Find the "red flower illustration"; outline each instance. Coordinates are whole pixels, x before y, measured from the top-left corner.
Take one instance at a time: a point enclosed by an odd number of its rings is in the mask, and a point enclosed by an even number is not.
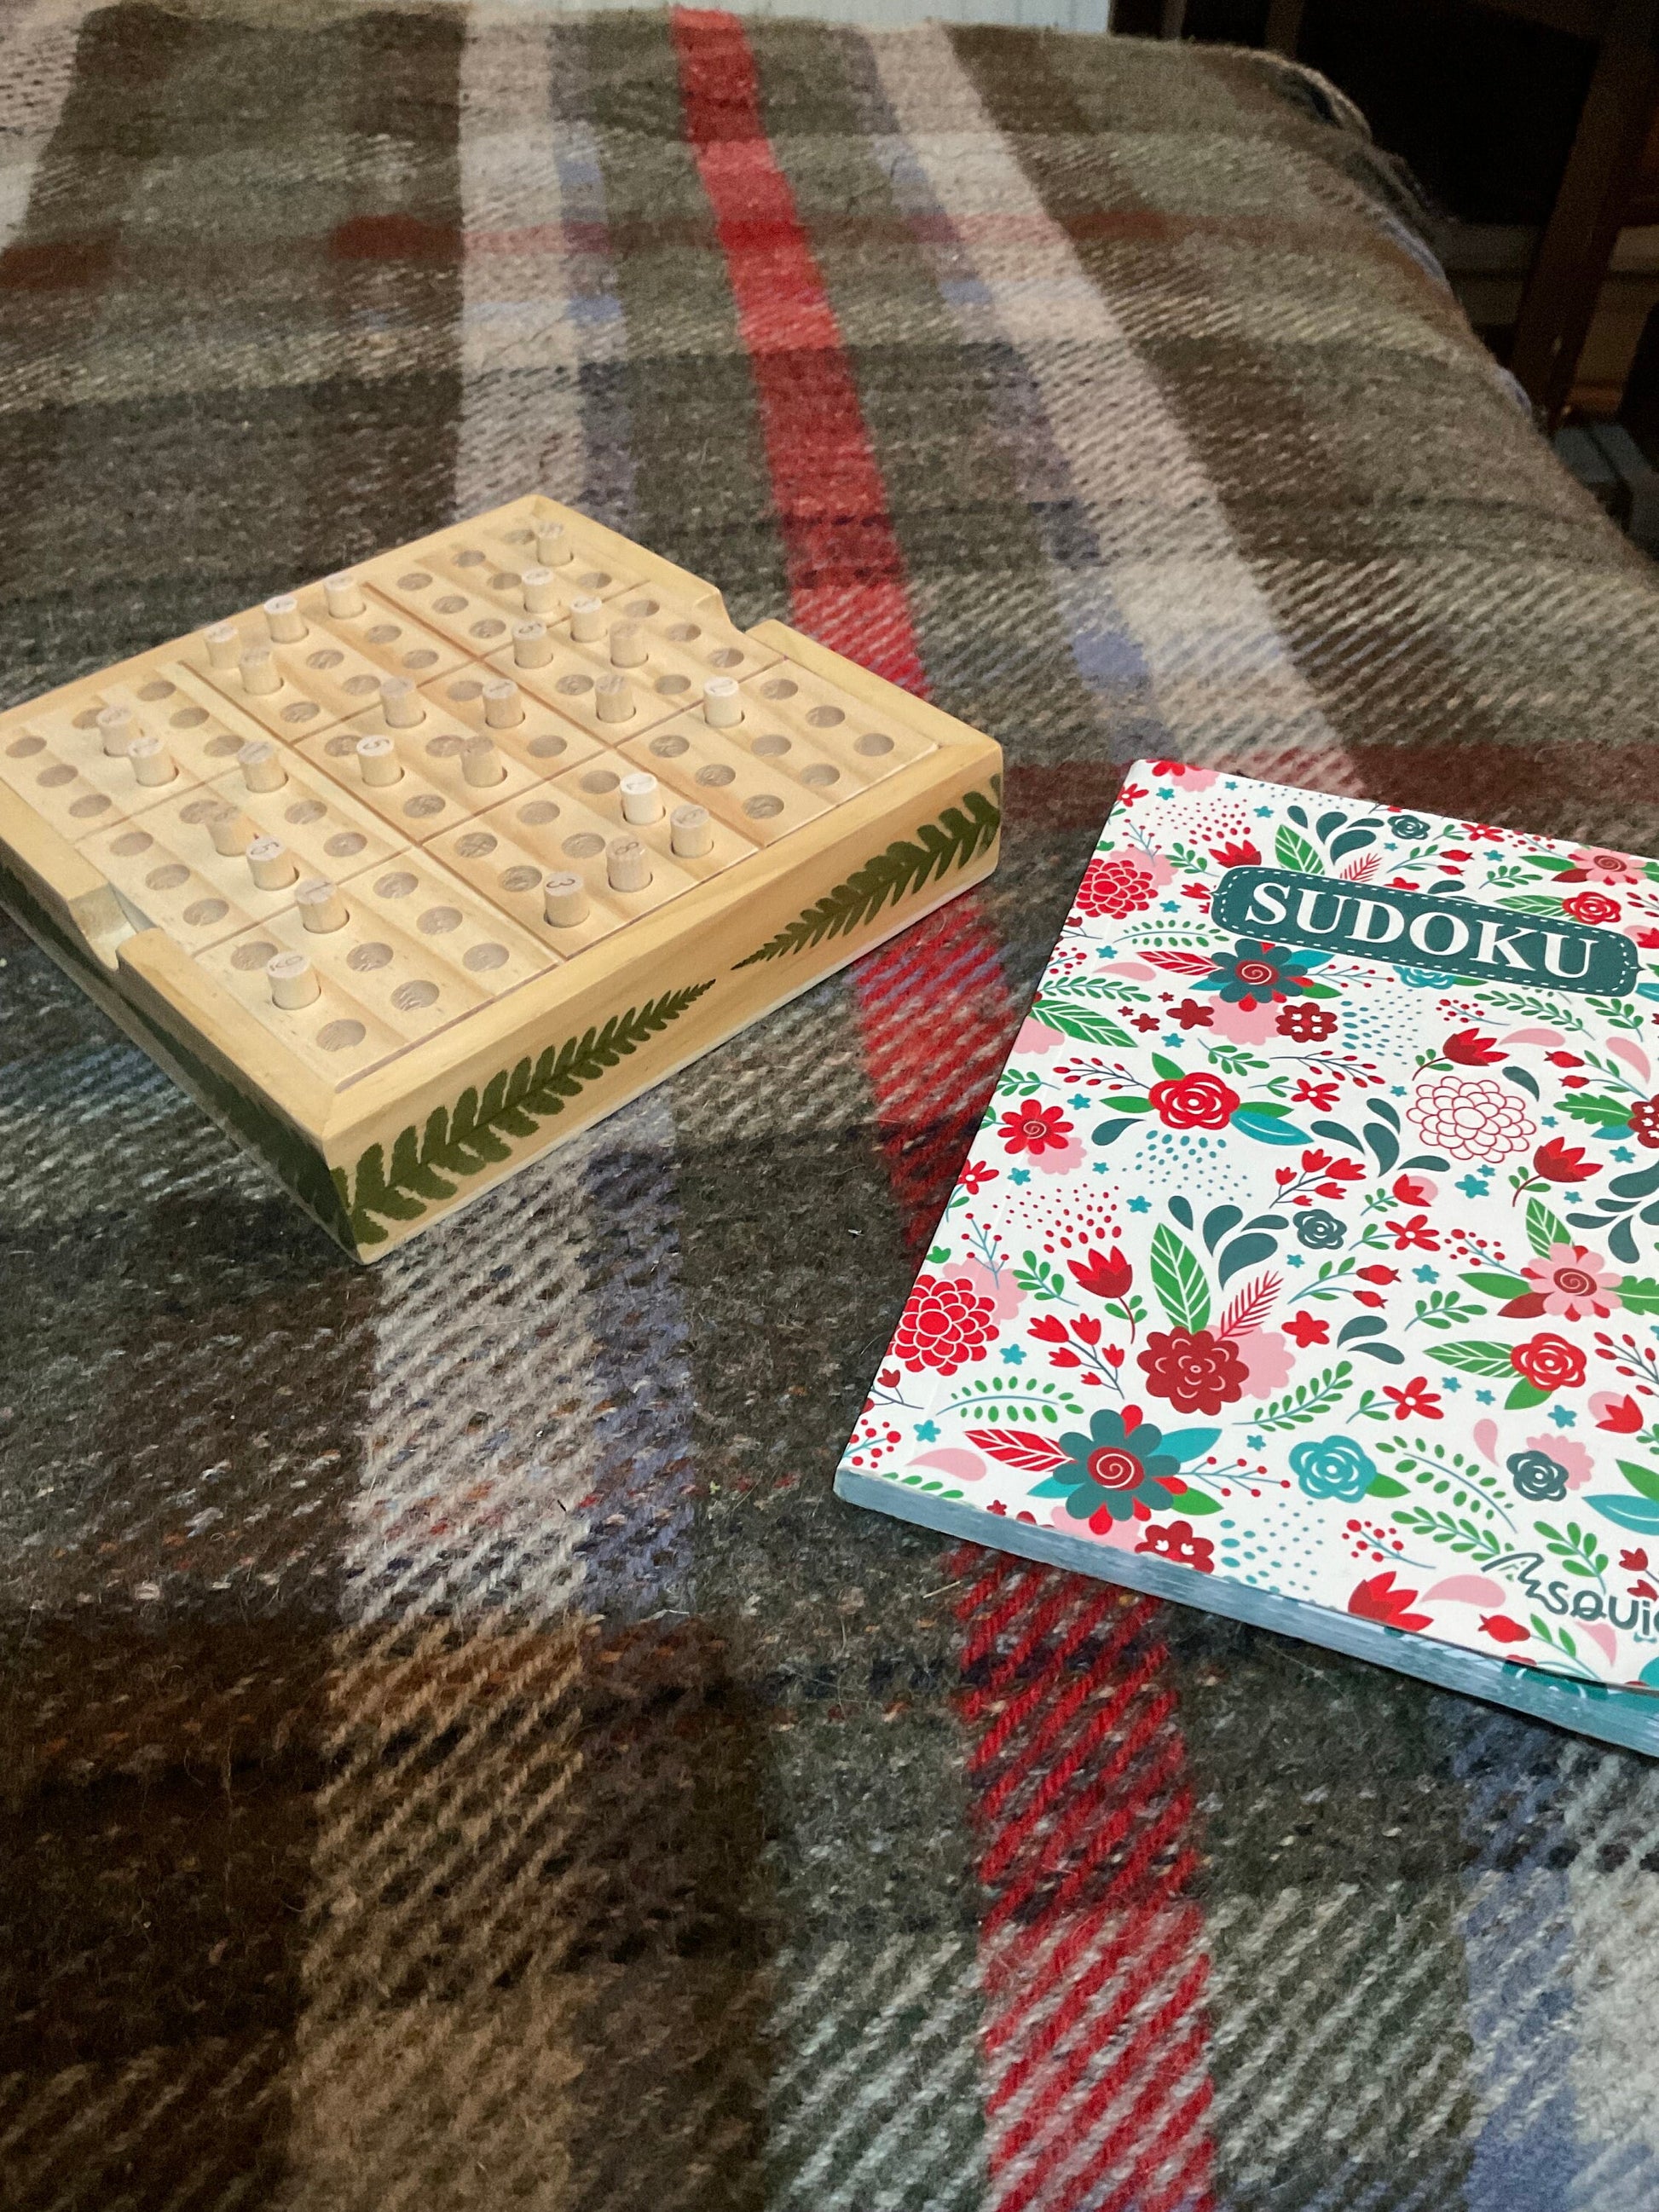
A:
[[[984,1164],[969,1160],[963,1169],[960,1178],[962,1186],[969,1195],[975,1195],[989,1181],[998,1179],[1000,1171]]]
[[[1382,1265],[1373,1265],[1358,1270],[1361,1278],[1370,1283],[1380,1285],[1391,1283],[1398,1279],[1398,1270]]]
[[[1074,901],[1076,909],[1090,918],[1122,919],[1152,906],[1160,889],[1152,867],[1133,854],[1118,854],[1090,860]]]
[[[1328,1343],[1328,1322],[1304,1311],[1299,1311],[1283,1325],[1283,1333],[1293,1340],[1301,1348]]]
[[[1431,1202],[1437,1188],[1427,1177],[1401,1174],[1392,1185],[1392,1193],[1397,1202],[1405,1206],[1421,1207]]]
[[[1121,1298],[1132,1285],[1133,1267],[1115,1245],[1109,1256],[1091,1249],[1085,1263],[1067,1260],[1068,1271],[1084,1290],[1107,1301]]]
[[[1513,1644],[1529,1640],[1529,1631],[1520,1624],[1500,1613],[1481,1619],[1480,1625],[1481,1630],[1500,1644]]]
[[[1634,1573],[1646,1572],[1649,1564],[1648,1557],[1644,1548],[1620,1551],[1620,1565],[1625,1571]]]
[[[1473,1029],[1466,1029],[1448,1037],[1442,1048],[1443,1055],[1449,1060],[1467,1066],[1488,1066],[1500,1063],[1508,1056],[1493,1039],[1483,1036]]]
[[[1174,1007],[1174,1018],[1183,1030],[1212,1027],[1213,1021],[1213,1007],[1201,1004],[1188,996]]]
[[[918,1278],[894,1335],[894,1352],[902,1364],[912,1374],[928,1367],[947,1377],[965,1363],[981,1361],[999,1333],[993,1319],[994,1300],[977,1295],[969,1278],[950,1280],[924,1273]]]
[[[1278,1033],[1297,1042],[1311,1042],[1322,1041],[1330,1036],[1338,1027],[1338,1017],[1329,1008],[1310,1005],[1287,1005],[1279,1012],[1275,1025]]]
[[[1534,1152],[1533,1165],[1534,1174],[1551,1182],[1570,1183],[1582,1182],[1601,1171],[1600,1164],[1587,1160],[1583,1146],[1569,1146],[1559,1137],[1551,1139]]]
[[[1630,1127],[1640,1144],[1649,1149],[1659,1149],[1659,1093],[1632,1107],[1630,1113]]]
[[[1419,1376],[1406,1382],[1402,1388],[1383,1385],[1383,1395],[1395,1401],[1395,1419],[1401,1421],[1410,1419],[1438,1419],[1444,1416],[1441,1399],[1430,1389],[1427,1376]]]
[[[1634,1434],[1644,1426],[1644,1415],[1635,1398],[1628,1394],[1615,1398],[1605,1394],[1599,1394],[1590,1401],[1592,1411],[1596,1414],[1596,1427],[1615,1433]]]
[[[1320,1112],[1328,1113],[1333,1111],[1336,1103],[1337,1085],[1334,1080],[1316,1083],[1301,1077],[1293,1093],[1292,1103],[1310,1104]]]
[[[1036,1156],[1048,1149],[1063,1150],[1073,1132],[1073,1124],[1066,1119],[1060,1106],[1042,1107],[1030,1100],[1006,1111],[996,1132],[1009,1154],[1029,1152]]]
[[[1212,858],[1224,868],[1258,865],[1261,856],[1255,845],[1248,840],[1238,840],[1210,848]]]
[[[1196,1536],[1189,1522],[1179,1519],[1164,1526],[1152,1525],[1136,1548],[1138,1553],[1158,1554],[1206,1573],[1213,1571],[1213,1544],[1211,1540]]]
[[[1237,1401],[1249,1378],[1249,1370],[1231,1340],[1216,1337],[1207,1329],[1194,1331],[1174,1327],[1167,1332],[1152,1332],[1139,1359],[1152,1395],[1169,1400],[1179,1411],[1215,1413],[1223,1404]]]
[[[1564,911],[1576,920],[1587,924],[1609,923],[1619,919],[1621,910],[1619,902],[1597,891],[1585,891],[1564,902]]]
[[[1586,1365],[1583,1352],[1561,1336],[1546,1332],[1510,1350],[1510,1360],[1516,1372],[1539,1389],[1548,1391],[1576,1386],[1583,1380]]]
[[[1440,1249],[1439,1234],[1428,1224],[1426,1214],[1419,1212],[1406,1222],[1390,1221],[1384,1225],[1395,1238],[1397,1252],[1416,1248],[1431,1252]]]
[[[1429,1615],[1413,1613],[1409,1609],[1418,1597],[1417,1590],[1395,1588],[1393,1570],[1389,1571],[1358,1583],[1350,1596],[1347,1607],[1350,1613],[1405,1631],[1421,1629],[1430,1625]]]
[[[1240,1105],[1240,1096],[1218,1077],[1206,1072],[1196,1072],[1152,1085],[1148,1097],[1163,1125],[1175,1129],[1198,1128],[1218,1130],[1226,1127],[1231,1114]]]

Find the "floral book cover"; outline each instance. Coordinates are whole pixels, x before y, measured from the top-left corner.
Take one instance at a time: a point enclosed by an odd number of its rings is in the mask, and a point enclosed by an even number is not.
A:
[[[1659,1077],[1647,1048],[1659,994],[1659,862],[1158,762],[1132,767],[842,1459],[836,1488],[847,1500],[1351,1651],[1618,1742],[1659,1753]]]

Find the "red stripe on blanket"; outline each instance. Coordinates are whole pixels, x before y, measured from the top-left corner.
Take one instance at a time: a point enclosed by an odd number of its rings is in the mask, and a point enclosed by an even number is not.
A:
[[[980,1876],[987,1894],[981,1928],[988,2148],[994,2212],[1200,2212],[1214,2203],[1204,1996],[1206,1966],[1201,1912],[1188,1893],[1197,1860],[1188,1839],[1193,1812],[1156,1603],[1099,1583],[970,1549],[951,1561],[956,1572],[975,1577],[957,1607],[963,1631],[961,1717],[969,1740]]]
[[[741,337],[752,365],[770,481],[784,543],[793,620],[809,634],[921,696],[928,693],[902,557],[847,348],[811,242],[765,132],[756,63],[741,21],[726,12],[680,9],[672,17],[688,132],[728,272]],[[1015,1021],[994,934],[970,894],[855,966],[853,981],[883,1151],[907,1232],[914,1245],[925,1245],[980,1115]]]

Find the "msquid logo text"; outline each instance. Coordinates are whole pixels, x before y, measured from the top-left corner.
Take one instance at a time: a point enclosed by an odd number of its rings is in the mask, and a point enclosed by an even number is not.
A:
[[[1565,919],[1534,921],[1473,902],[1373,885],[1353,886],[1277,868],[1243,866],[1225,871],[1212,900],[1211,915],[1218,925],[1237,933],[1414,969],[1439,969],[1473,979],[1528,983],[1546,989],[1619,997],[1632,989],[1639,970],[1636,947],[1621,933]]]

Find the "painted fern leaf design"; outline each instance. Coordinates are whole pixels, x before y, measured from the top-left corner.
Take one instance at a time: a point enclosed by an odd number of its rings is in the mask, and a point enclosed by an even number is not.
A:
[[[583,1033],[495,1075],[481,1091],[469,1087],[452,1107],[435,1109],[422,1128],[411,1124],[393,1140],[389,1162],[381,1145],[371,1146],[359,1158],[353,1177],[337,1167],[333,1175],[359,1246],[386,1241],[382,1220],[415,1220],[434,1202],[454,1196],[461,1181],[511,1157],[509,1139],[532,1136],[541,1122],[562,1112],[568,1100],[667,1026],[714,987],[712,980],[657,997]]]
[[[735,966],[739,969],[811,949],[824,940],[848,933],[933,881],[967,866],[990,848],[1000,828],[1000,779],[993,779],[994,797],[976,791],[965,793],[961,807],[947,807],[937,821],[922,824],[912,840],[896,841]]]

